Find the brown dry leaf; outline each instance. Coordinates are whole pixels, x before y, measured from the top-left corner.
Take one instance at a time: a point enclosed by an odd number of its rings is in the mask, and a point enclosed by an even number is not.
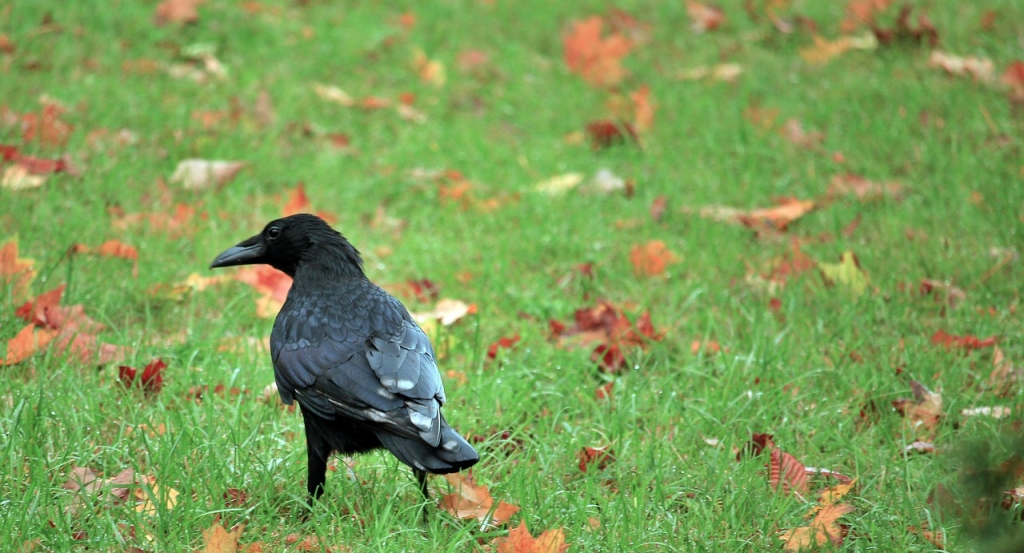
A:
[[[636,245],[631,248],[630,255],[630,260],[635,275],[643,277],[653,277],[663,275],[669,265],[680,262],[679,256],[667,247],[662,240],[653,240],[641,245]]]
[[[866,34],[860,37],[843,36],[833,41],[829,41],[817,35],[813,36],[814,45],[799,50],[800,56],[807,62],[813,64],[824,64],[841,55],[851,50],[872,50],[878,47],[878,41],[873,34]]]
[[[706,4],[692,0],[687,0],[686,5],[687,13],[692,22],[691,29],[697,33],[701,33],[717,29],[723,25],[726,19],[725,14],[722,8],[718,6],[710,4]]]
[[[806,467],[792,455],[782,451],[777,446],[771,450],[769,464],[769,481],[772,487],[777,491],[781,488],[784,492],[795,493],[801,496],[806,495],[809,489],[809,484]]]
[[[970,56],[962,57],[936,50],[931,53],[928,63],[929,67],[941,69],[954,76],[970,76],[973,80],[985,83],[991,83],[995,81],[995,66],[991,59]]]
[[[853,511],[854,507],[848,504],[834,504],[822,508],[807,527],[800,527],[788,530],[780,537],[785,543],[785,550],[794,552],[826,545],[841,545],[848,529],[843,525],[838,524],[838,520],[844,515]]]
[[[888,198],[899,200],[906,196],[906,188],[901,183],[894,181],[880,183],[868,180],[860,175],[846,174],[833,176],[826,194],[829,199],[849,195],[863,201],[870,201]]]
[[[741,224],[758,232],[770,232],[785,231],[789,224],[816,208],[816,202],[812,200],[800,200],[793,198],[780,198],[775,207],[746,210],[724,206],[706,206],[696,211],[700,216],[720,221]],[[683,213],[690,213],[694,212],[693,208],[682,208]]]
[[[439,300],[433,309],[429,311],[411,313],[414,320],[420,324],[425,324],[429,321],[438,321],[444,326],[449,326],[469,314],[475,314],[477,309],[475,304],[469,304],[463,301],[449,298],[444,298]]]
[[[156,7],[155,16],[155,22],[158,26],[170,23],[194,23],[198,21],[198,7],[206,2],[206,0],[164,0]]]
[[[19,257],[19,244],[17,238],[12,238],[3,243],[0,247],[0,286],[11,286],[11,294],[14,300],[18,301],[25,298],[29,292],[29,286],[35,277],[34,260]]]
[[[563,53],[565,62],[569,70],[577,73],[590,84],[601,87],[612,86],[620,82],[625,75],[625,71],[621,66],[621,61],[632,49],[632,42],[621,34],[614,32],[602,39],[603,19],[598,16],[593,16],[583,21],[574,23],[572,31],[563,38]]]
[[[942,411],[942,399],[940,394],[932,392],[926,388],[919,381],[911,381],[911,386],[915,399],[897,399],[892,402],[897,411],[904,417],[914,434],[923,441],[932,442],[937,428],[945,414]]]
[[[168,181],[172,183],[181,183],[182,187],[189,190],[207,190],[215,185],[220,186],[234,179],[237,174],[246,166],[246,162],[217,160],[187,159],[178,163],[177,167]]]
[[[988,386],[1000,397],[1007,397],[1011,396],[1024,378],[1024,370],[1015,366],[1011,361],[1007,359],[1001,348],[995,345],[993,353],[993,369],[990,374],[988,382]]]
[[[526,526],[525,522],[521,522],[517,527],[510,530],[507,537],[494,539],[491,543],[492,547],[499,553],[563,553],[569,548],[565,541],[564,531],[560,528],[548,530],[535,538],[531,535]]]
[[[464,474],[460,473],[446,474],[445,479],[456,489],[455,493],[445,495],[439,501],[440,508],[461,519],[474,519],[482,522],[484,527],[495,527],[507,523],[513,514],[519,511],[520,507],[500,501],[496,504],[487,487],[482,485],[478,486],[474,482],[471,471]]]
[[[202,532],[203,538],[203,548],[197,551],[197,553],[236,553],[238,550],[238,541],[244,529],[244,524],[237,525],[229,531],[218,523],[216,523]]]
[[[938,46],[939,38],[938,33],[935,27],[923,12],[918,14],[918,27],[913,29],[910,24],[910,17],[913,7],[909,4],[904,4],[901,8],[894,26],[889,29],[883,29],[873,23],[869,25],[879,44],[884,45],[889,45],[899,42],[914,44],[925,43],[932,47]]]
[[[112,478],[103,479],[97,473],[86,467],[74,467],[62,487],[76,494],[68,509],[69,513],[73,514],[87,505],[89,500],[86,496],[92,496],[103,501],[108,505],[115,505],[127,501],[130,496],[131,488],[135,483],[136,477],[134,470],[129,468],[123,470]]]

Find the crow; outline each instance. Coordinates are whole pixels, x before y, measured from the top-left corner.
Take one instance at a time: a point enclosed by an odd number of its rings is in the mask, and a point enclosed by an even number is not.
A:
[[[294,278],[288,296],[274,322],[269,345],[280,398],[288,405],[297,400],[304,420],[308,462],[307,488],[311,502],[323,495],[328,457],[331,453],[352,454],[383,448],[412,468],[424,497],[429,500],[427,473],[442,474],[456,472],[474,465],[480,459],[475,449],[446,422],[440,410],[446,400],[432,344],[401,302],[371,282],[363,271],[360,253],[339,233],[316,215],[298,214],[269,222],[262,232],[219,254],[210,268],[266,263]]]

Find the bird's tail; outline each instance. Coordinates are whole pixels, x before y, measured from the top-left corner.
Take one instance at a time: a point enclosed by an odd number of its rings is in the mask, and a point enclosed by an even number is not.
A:
[[[401,461],[413,468],[430,473],[441,474],[456,472],[470,467],[479,461],[479,455],[469,443],[445,422],[442,417],[439,445],[434,446],[420,439],[414,439],[382,432],[377,435],[383,445]]]

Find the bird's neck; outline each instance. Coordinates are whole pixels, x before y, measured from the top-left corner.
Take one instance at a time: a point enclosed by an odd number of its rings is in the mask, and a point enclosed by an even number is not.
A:
[[[309,250],[299,266],[301,272],[309,271],[337,278],[365,278],[365,274],[362,268],[362,261],[359,252],[349,244],[322,244],[316,248]]]

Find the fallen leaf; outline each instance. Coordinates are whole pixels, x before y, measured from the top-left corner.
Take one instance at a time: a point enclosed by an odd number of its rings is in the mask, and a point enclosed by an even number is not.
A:
[[[511,337],[502,337],[489,345],[487,352],[487,357],[490,359],[494,359],[497,357],[499,349],[511,349],[521,339],[518,333]]]
[[[41,351],[45,350],[48,345],[58,334],[57,330],[45,328],[38,328],[33,324],[28,324],[19,331],[17,335],[7,342],[6,353],[1,365],[13,365],[21,362]]]
[[[243,162],[217,160],[187,159],[178,163],[177,167],[168,181],[172,183],[180,183],[183,188],[191,190],[205,190],[217,185],[223,185],[232,180],[247,164]]]
[[[838,286],[852,293],[855,298],[866,291],[870,283],[868,275],[863,271],[853,251],[846,251],[842,253],[840,263],[831,263],[819,262],[818,267],[827,285]]]
[[[841,545],[848,530],[846,526],[838,523],[840,517],[854,511],[854,506],[847,504],[834,504],[822,508],[811,522],[809,526],[796,528],[788,530],[779,537],[785,542],[785,550],[795,552],[825,545]]]
[[[94,499],[102,500],[105,505],[116,505],[126,502],[131,495],[131,490],[136,482],[136,476],[134,470],[130,468],[125,469],[114,476],[106,479],[101,478],[99,474],[88,468],[75,466],[71,471],[63,487],[75,494],[71,504],[68,508],[69,513],[73,514],[91,504]]]
[[[910,24],[910,14],[913,8],[910,4],[904,4],[901,8],[894,26],[889,29],[884,29],[872,23],[870,27],[879,45],[889,45],[900,42],[904,42],[918,44],[925,43],[934,48],[939,42],[938,32],[924,13],[918,14],[918,27],[913,29]]]
[[[508,536],[501,538],[497,538],[491,542],[491,546],[499,553],[563,553],[569,548],[565,541],[564,531],[560,528],[545,531],[535,538],[531,535],[526,526],[525,522],[521,522],[518,526],[510,530]]]
[[[587,134],[591,139],[591,148],[594,150],[605,148],[618,144],[626,143],[628,138],[633,143],[638,143],[638,135],[636,130],[631,123],[619,123],[609,120],[601,120],[588,123],[585,128]]]
[[[130,388],[136,386],[140,387],[148,394],[153,394],[157,393],[162,389],[163,383],[163,372],[167,365],[162,359],[156,359],[145,366],[141,375],[138,375],[137,369],[127,366],[119,366],[119,377],[122,384],[126,387]],[[136,376],[140,377],[136,382]]]
[[[243,266],[232,275],[234,279],[252,286],[261,295],[257,300],[257,315],[263,318],[274,317],[286,301],[288,292],[291,287],[292,279],[286,274],[267,265]]]
[[[170,23],[194,23],[198,21],[198,7],[206,2],[206,0],[164,0],[156,7],[155,16],[155,21],[157,25],[162,25]]]
[[[420,324],[424,324],[428,321],[439,321],[442,326],[449,326],[469,314],[475,314],[477,309],[475,304],[469,304],[463,301],[449,298],[445,298],[438,301],[434,308],[429,311],[411,313],[414,320]]]
[[[615,85],[626,75],[621,65],[621,61],[633,48],[630,40],[618,33],[613,33],[602,39],[603,19],[598,16],[593,16],[583,21],[574,23],[572,29],[563,39],[563,53],[565,62],[570,71],[577,73],[592,85],[602,87]]]
[[[37,274],[34,268],[34,260],[20,257],[18,239],[14,237],[0,245],[0,286],[11,286],[11,297],[16,301],[23,299],[29,292],[29,287]]]
[[[850,194],[860,200],[877,200],[885,198],[902,199],[906,194],[906,188],[900,183],[895,181],[880,183],[868,180],[858,175],[850,174],[832,176],[826,195],[829,199]]]
[[[508,522],[512,515],[519,511],[520,507],[500,501],[496,503],[488,490],[488,486],[476,485],[470,471],[464,474],[460,473],[446,474],[445,478],[456,492],[443,496],[439,501],[439,507],[460,519],[474,519],[480,521],[485,528],[499,526]]]
[[[543,180],[534,185],[534,190],[546,194],[554,196],[563,194],[575,188],[585,179],[582,173],[573,172],[563,174]]]
[[[700,216],[720,221],[741,224],[758,232],[774,232],[785,231],[790,224],[815,208],[817,204],[812,200],[801,200],[790,198],[780,198],[775,207],[745,210],[724,206],[706,206],[696,211]],[[683,208],[683,212],[689,213],[695,211],[689,208]]]
[[[985,406],[987,407],[966,408],[961,410],[960,414],[965,417],[978,416],[984,416],[999,419],[1007,417],[1011,415],[1012,411],[1009,407],[1001,406]]]
[[[942,398],[940,394],[932,392],[919,382],[911,380],[911,387],[914,396],[914,400],[902,398],[892,401],[894,408],[902,415],[913,432],[920,440],[931,442],[935,436],[935,432],[945,415],[942,411]]]
[[[1024,378],[1024,370],[1018,367],[1007,358],[1001,348],[994,346],[993,355],[993,369],[990,374],[988,382],[988,386],[1000,397],[1009,397],[1014,394],[1016,388]]]
[[[666,195],[658,195],[652,202],[649,211],[651,218],[656,223],[661,221],[668,207],[668,200]]]
[[[921,279],[920,290],[921,294],[934,296],[936,300],[945,303],[955,310],[962,302],[966,300],[967,295],[964,290],[949,283],[931,279]]]
[[[650,97],[650,88],[646,85],[642,85],[636,90],[630,93],[629,97],[632,102],[634,110],[633,123],[634,127],[638,133],[644,133],[649,131],[653,128],[655,114],[657,107]]]
[[[851,0],[848,4],[846,10],[846,15],[840,26],[842,31],[848,33],[854,31],[859,25],[873,25],[875,22],[875,14],[882,12],[889,8],[892,4],[894,0]]]
[[[143,486],[137,487],[134,491],[135,498],[139,501],[135,508],[137,512],[151,516],[156,515],[161,508],[168,510],[172,510],[176,507],[179,495],[178,491],[172,488],[158,485],[154,476],[147,476],[143,478]]]
[[[611,381],[597,387],[595,391],[595,398],[600,401],[605,400],[611,401],[613,398],[614,381]]]
[[[25,165],[16,163],[5,168],[1,177],[0,175],[0,188],[16,191],[37,188],[41,187],[47,180],[46,175],[32,174]]]
[[[641,245],[634,245],[631,249],[629,258],[635,275],[643,277],[653,277],[663,275],[669,265],[680,262],[680,257],[667,247],[662,240],[653,240]]]
[[[591,468],[598,470],[604,470],[610,464],[616,460],[611,446],[600,446],[598,447],[584,447],[577,455],[579,462],[579,468],[581,472],[586,472]]]
[[[843,36],[833,41],[829,41],[817,35],[813,36],[814,45],[799,50],[799,54],[806,62],[818,65],[827,63],[833,59],[851,50],[872,50],[877,48],[879,42],[873,34],[866,34],[860,37]]]
[[[203,538],[203,548],[196,553],[236,553],[238,550],[238,541],[244,529],[244,524],[237,525],[229,531],[224,528],[221,524],[216,523],[202,532]]]
[[[1024,103],[1024,61],[1017,60],[1010,63],[1002,75],[1000,80],[1004,84],[1009,87],[1010,98],[1012,102],[1020,103]]]
[[[995,66],[991,59],[970,56],[962,57],[936,50],[931,53],[928,63],[929,67],[941,69],[953,76],[970,76],[973,80],[985,83],[995,82]]]
[[[313,84],[313,91],[323,100],[341,105],[345,107],[352,107],[357,105],[356,100],[343,90],[335,86],[319,84]]]
[[[572,327],[555,320],[549,321],[551,339],[556,341],[561,348],[572,349],[578,347],[586,347],[593,348],[591,357],[604,371],[615,372],[623,367],[625,360],[624,350],[628,350],[645,347],[649,341],[660,341],[664,335],[655,331],[648,312],[644,312],[637,320],[635,325],[615,306],[607,302],[601,302],[594,306],[576,310]]]
[[[712,66],[699,66],[683,70],[676,74],[676,78],[684,81],[708,79],[721,82],[735,82],[744,70],[741,65],[734,63],[725,63]]]
[[[933,345],[941,345],[950,349],[976,350],[995,346],[998,340],[997,336],[991,336],[982,340],[972,335],[959,336],[950,334],[942,330],[938,330],[932,336],[930,340]]]
[[[82,253],[125,259],[133,261],[133,276],[138,277],[138,261],[139,257],[138,250],[134,247],[115,239],[107,241],[95,248],[91,248],[83,244],[76,244],[71,247],[71,253]]]
[[[769,463],[769,481],[773,489],[806,496],[809,488],[806,467],[792,455],[783,451],[777,447],[771,448]]]
[[[446,71],[443,63],[435,59],[429,59],[424,51],[420,49],[415,49],[413,53],[412,67],[422,81],[435,87],[442,87],[446,81]]]
[[[720,7],[691,0],[687,0],[686,5],[687,13],[691,20],[691,28],[694,32],[699,33],[717,29],[723,25],[726,19],[724,12]]]
[[[782,126],[779,131],[782,136],[788,141],[797,146],[813,150],[818,148],[825,137],[824,133],[820,132],[809,132],[805,130],[802,123],[798,120],[794,118],[789,118]]]

